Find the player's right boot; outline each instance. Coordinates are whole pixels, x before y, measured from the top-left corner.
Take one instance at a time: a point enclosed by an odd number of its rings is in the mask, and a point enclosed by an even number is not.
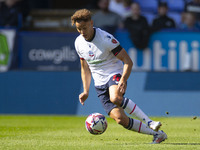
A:
[[[160,129],[156,135],[154,135],[153,142],[150,144],[158,144],[166,140],[167,138],[167,134],[163,131],[161,130],[160,132]]]
[[[162,124],[160,123],[162,122],[157,121],[159,122],[155,121],[149,121],[148,124],[149,128],[150,128],[155,131],[158,131]]]

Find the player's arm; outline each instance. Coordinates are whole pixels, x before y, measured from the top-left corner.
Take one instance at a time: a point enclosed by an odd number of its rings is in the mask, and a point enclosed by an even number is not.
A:
[[[82,105],[84,105],[84,101],[88,98],[89,94],[89,90],[91,81],[91,72],[87,63],[84,59],[80,59],[81,65],[81,75],[83,86],[83,91],[79,96],[79,100]]]
[[[121,93],[125,93],[126,87],[126,83],[131,73],[132,69],[133,63],[131,59],[123,47],[122,49],[116,56],[117,58],[121,60],[124,64],[122,77],[121,78],[118,85],[118,89]]]

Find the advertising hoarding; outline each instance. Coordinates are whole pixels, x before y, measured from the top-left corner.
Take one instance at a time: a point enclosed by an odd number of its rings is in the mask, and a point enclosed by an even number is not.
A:
[[[77,70],[79,69],[80,63],[79,58],[75,50],[74,45],[74,41],[78,34],[72,33],[56,33],[34,32],[21,32],[20,34],[20,38],[19,43],[20,41],[21,58],[20,67],[21,69],[30,70],[54,71],[60,71]]]

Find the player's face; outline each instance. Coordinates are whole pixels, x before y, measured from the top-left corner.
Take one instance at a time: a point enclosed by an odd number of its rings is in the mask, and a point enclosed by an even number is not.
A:
[[[93,37],[94,31],[93,26],[93,22],[91,21],[84,22],[86,21],[82,21],[80,22],[76,22],[76,25],[75,23],[78,32],[86,39],[84,40],[89,40]]]

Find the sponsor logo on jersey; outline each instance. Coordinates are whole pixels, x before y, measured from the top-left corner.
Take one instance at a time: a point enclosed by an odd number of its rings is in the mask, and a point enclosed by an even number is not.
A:
[[[105,62],[107,60],[102,60],[98,59],[96,60],[87,60],[89,64],[99,64]]]
[[[92,57],[94,56],[94,53],[91,51],[89,51],[89,56]]]
[[[114,39],[112,39],[112,43],[116,44],[118,42]]]

